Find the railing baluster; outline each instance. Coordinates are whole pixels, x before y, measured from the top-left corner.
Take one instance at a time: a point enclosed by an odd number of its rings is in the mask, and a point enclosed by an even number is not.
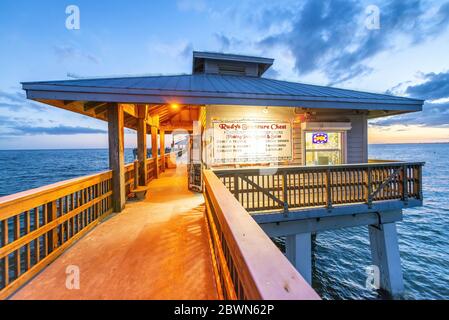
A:
[[[282,180],[283,188],[282,186],[283,193],[284,209],[283,207],[284,213],[286,216],[288,213],[289,208],[288,197],[288,190],[287,175],[285,171],[282,174]]]
[[[40,237],[37,237],[34,243],[35,247],[35,263],[37,264],[40,260]],[[39,229],[40,225],[39,212],[39,208],[35,208],[34,211],[34,222],[35,230]]]
[[[3,275],[2,275],[5,288],[9,283],[9,257],[7,254],[3,259]],[[9,242],[9,228],[8,219],[6,219],[2,221],[2,229],[3,233],[2,242],[3,246],[6,246]]]
[[[371,167],[368,167],[366,170],[366,194],[365,199],[367,203],[369,208],[373,207],[372,206],[372,172]]]
[[[15,252],[14,257],[15,277],[16,279],[20,276],[21,272],[21,253],[20,255],[21,248],[18,248]],[[14,224],[13,226],[14,236],[14,240],[18,240],[20,237],[20,215],[16,215],[13,220]]]
[[[25,246],[25,262],[26,270],[30,269],[31,265],[31,248],[30,243],[27,243]],[[25,214],[25,222],[24,220],[25,228],[25,236],[30,233],[31,228],[30,227],[30,211],[26,211]]]
[[[407,179],[408,179],[407,171],[407,167],[405,164],[402,168],[402,199],[407,205],[408,199],[408,183]]]
[[[240,201],[239,196],[239,187],[238,176],[236,173],[234,176],[234,195],[237,200]]]
[[[326,171],[326,193],[327,197],[326,204],[327,209],[330,210],[332,209],[332,199],[331,182],[332,184],[331,177],[331,171],[332,170],[328,169]]]

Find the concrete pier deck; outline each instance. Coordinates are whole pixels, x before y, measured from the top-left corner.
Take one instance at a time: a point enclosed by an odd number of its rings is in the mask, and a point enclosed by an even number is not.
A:
[[[187,182],[186,167],[181,165],[176,169],[167,170],[160,178],[152,181],[147,199],[140,202],[128,202],[124,211],[111,217],[96,227],[12,296],[12,299],[181,299],[217,299],[217,292],[213,272],[204,213],[203,196],[187,191]],[[79,267],[80,289],[70,289],[66,288],[67,272],[69,266]]]

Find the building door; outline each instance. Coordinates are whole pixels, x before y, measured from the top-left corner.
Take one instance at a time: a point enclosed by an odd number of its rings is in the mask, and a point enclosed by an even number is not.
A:
[[[336,165],[345,163],[344,155],[345,132],[331,131],[312,131],[310,132],[305,132],[305,165],[309,166],[320,165]]]

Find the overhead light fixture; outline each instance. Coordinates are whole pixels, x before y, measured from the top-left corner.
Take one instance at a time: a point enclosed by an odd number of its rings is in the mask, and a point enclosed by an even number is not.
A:
[[[179,109],[179,105],[176,103],[171,103],[171,105],[170,105],[173,110],[178,110]]]
[[[268,107],[266,107],[261,111],[266,114],[268,113]]]

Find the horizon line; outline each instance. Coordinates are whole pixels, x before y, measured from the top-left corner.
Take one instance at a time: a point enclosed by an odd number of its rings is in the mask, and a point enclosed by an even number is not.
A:
[[[110,148],[104,147],[96,147],[92,148],[44,148],[16,149],[0,149],[0,151],[35,151],[56,150],[107,150]],[[443,141],[441,142],[410,142],[388,143],[368,143],[368,145],[403,145],[424,144],[449,144],[449,141]],[[126,147],[123,149],[136,149],[136,147]]]

